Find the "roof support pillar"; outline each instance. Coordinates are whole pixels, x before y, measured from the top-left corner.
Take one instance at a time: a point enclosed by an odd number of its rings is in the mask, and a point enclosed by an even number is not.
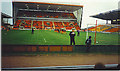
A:
[[[17,18],[18,8],[14,6],[16,5],[13,5],[13,6],[13,26],[16,22]]]
[[[42,21],[42,31],[44,28],[44,21]]]
[[[108,20],[106,20],[106,24],[108,24]]]
[[[82,8],[78,10],[77,13],[77,22],[79,26],[80,27],[81,27],[82,15],[83,8],[82,10]]]
[[[8,17],[7,19],[7,25],[8,23]]]
[[[31,30],[33,27],[33,21],[35,20],[31,20]]]

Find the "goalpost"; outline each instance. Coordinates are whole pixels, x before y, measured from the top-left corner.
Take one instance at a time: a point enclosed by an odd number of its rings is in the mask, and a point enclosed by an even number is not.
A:
[[[96,44],[96,38],[97,26],[97,21],[96,19],[96,24],[87,24],[87,28],[86,35],[86,41],[87,39],[89,34],[87,33],[89,32],[88,29],[89,26],[94,27],[95,27],[95,33],[94,44]],[[95,26],[90,26],[93,25]]]

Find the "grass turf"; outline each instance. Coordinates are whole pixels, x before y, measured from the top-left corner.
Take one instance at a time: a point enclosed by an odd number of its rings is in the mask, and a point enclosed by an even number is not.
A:
[[[11,31],[6,32],[8,31],[2,31],[2,44],[6,44],[21,45],[70,45],[70,41],[69,32],[66,33],[68,34],[63,34],[52,31],[46,30],[35,30],[33,35],[32,33],[31,35],[31,30],[9,30]],[[95,45],[119,45],[118,40],[119,35],[118,34],[102,33],[97,33],[97,35],[96,39],[98,43]],[[85,45],[86,36],[86,32],[80,32],[80,36],[77,36],[77,32],[74,33],[76,33],[75,40],[76,45]],[[94,32],[89,32],[89,36],[92,36],[92,45],[94,45],[94,36],[95,38],[94,34],[95,36]]]

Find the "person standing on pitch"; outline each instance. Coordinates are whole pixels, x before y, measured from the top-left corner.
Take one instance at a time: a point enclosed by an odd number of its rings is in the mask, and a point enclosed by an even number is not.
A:
[[[75,34],[74,29],[71,30],[73,31],[69,33],[70,39],[70,45],[72,45],[72,41],[75,46],[75,39],[74,41]]]
[[[32,27],[32,34],[34,34],[34,29]]]
[[[86,47],[86,52],[89,52],[92,40],[91,42],[91,36],[89,36],[89,38],[85,41]]]
[[[79,36],[80,30],[77,30],[78,34],[76,35]]]

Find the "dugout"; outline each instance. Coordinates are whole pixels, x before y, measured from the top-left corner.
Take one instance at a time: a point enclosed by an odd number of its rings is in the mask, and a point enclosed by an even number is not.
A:
[[[50,23],[53,22],[51,23],[56,22],[75,22],[77,23],[79,27],[81,27],[82,21],[83,7],[82,5],[78,5],[64,4],[51,3],[35,2],[18,1],[14,1],[12,2],[13,6],[13,24],[15,25],[17,20],[19,19],[20,20],[29,20],[33,21],[29,23],[33,24],[35,20],[36,21],[42,21],[42,22],[42,24],[41,23],[42,27],[39,28],[42,28],[46,26],[46,25],[43,26],[43,23],[44,23],[43,21],[51,21],[50,22]],[[54,28],[53,26],[55,25],[52,25],[52,29],[53,28]],[[29,26],[32,27],[32,26],[33,25]],[[51,27],[51,26],[47,26],[50,27]],[[59,27],[62,28],[64,27]]]

